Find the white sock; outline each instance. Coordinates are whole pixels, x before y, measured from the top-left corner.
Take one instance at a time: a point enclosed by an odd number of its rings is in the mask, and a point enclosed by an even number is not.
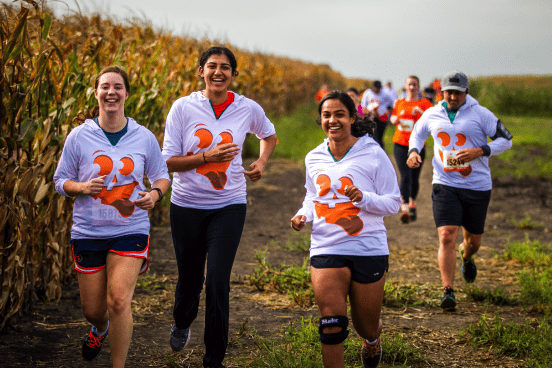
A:
[[[105,331],[101,333],[97,330],[96,326],[93,326],[94,329],[96,334],[99,336],[97,337],[103,337],[107,334],[109,327],[109,322],[108,320],[108,325],[106,330]]]
[[[372,346],[376,345],[377,342],[379,340],[377,339],[372,342],[371,342],[366,339],[367,340],[365,340],[368,345]]]

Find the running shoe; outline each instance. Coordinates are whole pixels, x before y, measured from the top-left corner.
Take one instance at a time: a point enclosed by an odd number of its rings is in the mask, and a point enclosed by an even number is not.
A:
[[[416,221],[417,217],[416,208],[416,206],[412,207],[409,207],[409,213],[410,221]]]
[[[455,295],[454,294],[454,290],[450,287],[446,287],[444,290],[444,295],[441,301],[440,305],[442,309],[449,310],[455,309],[456,305]]]
[[[188,343],[190,339],[191,333],[189,328],[185,329],[178,329],[174,324],[171,329],[170,338],[170,345],[173,351],[179,351],[183,349]]]
[[[410,219],[409,211],[408,209],[408,205],[404,204],[401,205],[402,213],[400,219],[402,223],[407,224],[409,223]]]
[[[104,340],[107,336],[108,329],[104,335],[100,336],[95,326],[92,327],[88,335],[84,341],[82,348],[82,355],[85,361],[91,361],[95,359],[100,353],[102,349],[102,345]]]
[[[364,368],[374,368],[378,366],[380,362],[382,357],[381,336],[377,340],[375,345],[369,345],[365,339],[361,352],[361,360]]]
[[[467,283],[471,283],[475,281],[477,274],[477,268],[474,259],[473,254],[469,260],[465,260],[463,256],[464,250],[462,246],[460,246],[459,249],[460,255],[462,262],[462,273],[463,277]]]

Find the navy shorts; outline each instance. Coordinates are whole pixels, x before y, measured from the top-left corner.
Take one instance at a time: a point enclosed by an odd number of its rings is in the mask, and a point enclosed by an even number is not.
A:
[[[491,190],[485,191],[479,191],[467,189],[457,188],[440,184],[434,184],[432,193],[434,221],[437,227],[450,225],[463,227],[469,232],[476,235],[483,234],[487,211],[491,195]]]
[[[388,260],[389,256],[360,256],[338,255],[322,255],[310,257],[311,266],[318,269],[331,268],[341,268],[348,267],[351,271],[351,277],[353,281],[364,284],[373,283],[379,281],[385,274],[388,270],[389,266]]]
[[[75,269],[79,272],[89,274],[98,272],[105,268],[108,252],[112,252],[121,256],[142,258],[145,260],[139,274],[145,273],[148,268],[149,235],[140,234],[131,234],[119,237],[103,239],[71,239],[72,253],[75,264]]]

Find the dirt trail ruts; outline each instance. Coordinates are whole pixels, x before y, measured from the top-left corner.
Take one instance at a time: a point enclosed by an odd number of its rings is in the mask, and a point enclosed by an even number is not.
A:
[[[249,333],[254,328],[260,336],[273,336],[279,333],[282,325],[303,316],[318,316],[317,308],[301,308],[293,304],[285,295],[257,292],[242,281],[256,266],[255,252],[268,246],[268,261],[273,264],[301,264],[307,254],[282,250],[277,244],[284,244],[291,234],[289,221],[301,204],[304,194],[304,171],[301,164],[289,160],[275,159],[270,161],[263,178],[257,183],[248,182],[248,210],[244,232],[234,266],[230,306],[230,344],[227,357],[239,356],[252,353],[252,339]],[[170,359],[185,367],[200,367],[203,350],[204,305],[202,300],[198,317],[191,327],[192,337],[189,345],[180,353],[173,353],[168,344],[169,331],[172,323],[173,290],[169,287],[176,283],[176,266],[169,225],[152,229],[149,277],[140,278],[133,302],[135,327],[126,367],[165,367]],[[0,334],[0,367],[111,367],[109,337],[100,356],[92,363],[83,362],[80,353],[82,340],[90,329],[81,312],[77,281],[75,277],[65,286],[61,302],[37,305],[32,313]],[[444,313],[437,307],[422,307],[400,309],[383,308],[384,332],[402,332],[406,342],[421,349],[430,367],[509,367],[524,366],[514,360],[496,356],[487,350],[481,351],[466,345],[459,337],[459,332],[484,314],[499,314],[506,320],[522,320],[530,317],[519,307],[480,306],[466,301],[461,291],[464,286],[458,260],[455,282],[459,304],[455,313]],[[501,252],[508,241],[524,240],[526,235],[547,244],[552,241],[548,220],[552,217],[551,201],[552,183],[545,181],[523,181],[501,179],[495,182],[482,247],[477,257],[478,271],[476,286],[490,288],[511,286],[515,280],[493,256],[495,251]],[[437,262],[438,240],[431,209],[431,163],[426,162],[422,171],[421,190],[418,199],[418,221],[407,225],[400,223],[398,214],[385,219],[391,251],[389,279],[428,284],[440,291],[440,275]],[[521,220],[527,213],[535,223],[545,225],[521,232],[515,228],[512,219]]]

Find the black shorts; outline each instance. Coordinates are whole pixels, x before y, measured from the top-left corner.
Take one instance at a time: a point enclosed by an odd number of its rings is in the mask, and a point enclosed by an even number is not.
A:
[[[476,235],[483,234],[487,211],[491,195],[491,190],[485,191],[479,191],[467,189],[457,188],[440,184],[434,184],[432,193],[434,221],[437,227],[450,225],[463,227],[469,232]]]
[[[348,267],[351,271],[351,277],[353,281],[365,284],[377,282],[383,277],[388,270],[389,266],[388,260],[389,256],[359,256],[337,255],[321,255],[311,257],[310,260],[311,266],[318,269],[331,268],[339,268]]]
[[[142,258],[144,259],[140,274],[144,273],[148,270],[149,236],[142,234],[131,234],[118,237],[103,239],[71,239],[72,253],[75,264],[75,270],[85,274],[89,274],[98,272],[105,268],[108,253],[112,252],[121,256]]]

